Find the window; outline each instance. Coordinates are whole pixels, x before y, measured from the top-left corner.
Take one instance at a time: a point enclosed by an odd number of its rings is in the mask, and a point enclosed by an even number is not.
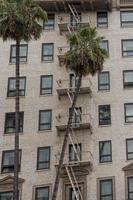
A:
[[[128,57],[133,56],[133,40],[132,39],[130,40],[122,40],[122,56],[124,57]]]
[[[49,200],[49,187],[38,187],[37,189],[36,187],[35,196],[35,200]]]
[[[0,192],[0,200],[13,200],[13,192]]]
[[[40,111],[39,114],[39,130],[50,130],[51,129],[52,117],[52,111],[50,110],[42,110],[44,111]]]
[[[126,70],[128,71],[123,71],[123,87],[126,88],[133,88],[133,70]]]
[[[49,169],[50,167],[50,147],[42,147],[38,148],[38,153],[37,164],[37,168],[38,170],[43,169]]]
[[[97,15],[97,27],[105,28],[108,27],[108,16],[107,12],[98,12]]]
[[[75,108],[72,118],[72,119],[71,123],[72,121],[71,125],[75,127],[76,126],[78,126],[81,122],[82,118],[81,120],[81,115],[82,111],[81,107],[77,107]],[[71,107],[69,110],[69,116],[71,112]]]
[[[69,76],[70,83],[70,87],[74,87],[75,88],[78,82],[78,77],[73,73],[72,72]]]
[[[14,78],[8,78],[8,91],[7,96],[10,97],[15,97],[16,93],[16,79]],[[25,94],[25,89],[26,81],[26,77],[20,77],[19,84],[19,94],[20,96],[24,96]]]
[[[19,56],[20,62],[27,62],[28,47],[28,45],[26,44],[21,44],[19,49],[20,49],[19,53],[21,54]],[[16,61],[16,45],[11,45],[10,61],[10,63],[15,63]]]
[[[128,123],[132,123],[133,121],[133,103],[128,103],[124,105],[125,109],[125,122]]]
[[[100,200],[113,200],[113,184],[112,179],[108,179],[104,180],[100,180]]]
[[[98,90],[109,90],[110,88],[110,81],[109,72],[101,72],[100,74],[99,72],[98,79]]]
[[[100,142],[99,143],[99,157],[100,163],[107,162],[111,162],[112,160],[112,154],[111,141],[102,141]]]
[[[126,139],[126,148],[127,156],[127,160],[132,160],[133,158],[133,139]]]
[[[47,61],[45,62],[53,61],[54,53],[54,44],[52,43],[44,43],[46,44],[42,44],[42,61]]]
[[[99,108],[99,125],[107,125],[111,124],[111,112],[110,105],[100,105]]]
[[[132,200],[133,198],[133,177],[128,177],[128,200]]]
[[[70,22],[72,26],[77,26],[78,24],[78,23],[75,18],[73,14],[71,12],[70,18]],[[78,21],[81,22],[81,13],[78,13]]]
[[[69,144],[69,161],[76,161],[81,160],[81,144],[74,144],[76,151],[76,153],[72,144]]]
[[[14,150],[10,150],[8,151],[3,151],[2,156],[2,165],[1,172],[4,173],[9,173],[14,172]],[[21,150],[19,150],[19,169],[20,171],[21,159]]]
[[[106,50],[107,53],[109,53],[109,47],[108,40],[103,40],[103,41],[99,43],[100,48]]]
[[[69,189],[69,194],[70,198],[68,199],[73,200],[77,200],[76,195],[75,197],[75,193],[72,187],[70,188]],[[81,193],[81,188],[80,186],[78,191],[78,188],[75,187],[76,193],[79,200],[81,200],[81,195],[80,197],[79,190]]]
[[[53,76],[52,75],[48,75],[46,76],[41,76],[41,87],[40,94],[43,95],[52,94],[53,84]]]
[[[120,12],[121,18],[121,26],[124,27],[128,27],[133,26],[133,11],[122,11]]]
[[[16,132],[15,131],[15,113],[6,113],[5,118],[6,118],[5,121],[5,134],[8,134]],[[23,132],[23,124],[24,112],[20,112],[19,117],[20,117],[19,122],[19,132]]]
[[[44,23],[44,30],[49,30],[47,31],[54,30],[55,20],[55,15],[53,14],[48,14],[48,18],[47,22]]]

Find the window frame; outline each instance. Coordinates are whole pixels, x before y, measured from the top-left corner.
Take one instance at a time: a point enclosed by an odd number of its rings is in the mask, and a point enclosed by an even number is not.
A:
[[[124,28],[133,27],[133,21],[126,21],[126,23],[123,22],[122,19],[122,13],[131,13],[132,12],[133,14],[133,10],[121,10],[120,13],[120,23],[122,28]],[[128,24],[130,25],[128,26],[123,25],[127,23]],[[130,24],[131,22],[132,24],[131,26]]]
[[[38,147],[37,150],[37,165],[36,169],[39,170],[46,170],[50,169],[51,159],[51,147],[49,146],[45,146],[47,147]],[[39,162],[39,151],[41,150],[45,150],[43,149],[48,149],[49,151],[49,161],[45,161]],[[48,163],[49,167],[47,168],[39,168],[39,164],[41,163]]]
[[[49,17],[53,16],[53,22],[54,22],[51,26],[51,23],[50,25],[48,24],[46,25],[44,21],[43,24],[43,29],[46,31],[51,31],[55,30],[55,17],[55,13],[48,13],[47,16],[48,14],[48,19],[49,21]],[[45,26],[48,28],[47,30],[45,27]],[[52,27],[52,29],[50,28],[48,27]]]
[[[111,179],[104,179],[106,180],[101,180],[99,181],[100,187],[100,200],[102,200],[102,197],[110,196],[112,197],[112,200],[113,200],[113,180]],[[111,181],[111,194],[109,195],[105,195],[103,196],[101,193],[101,183],[104,182],[108,182],[106,181]]]
[[[40,78],[40,95],[45,96],[54,94],[53,93],[53,75],[41,75]],[[46,77],[51,77],[51,88],[42,88],[43,77],[44,79]],[[42,94],[43,89],[44,90],[51,90],[51,92],[50,93]]]
[[[104,141],[99,141],[99,163],[109,163],[110,162],[111,164],[112,160],[112,141],[110,140],[106,140]],[[102,143],[109,143],[110,145],[110,154],[102,155],[101,156],[100,147],[101,142]],[[110,160],[108,161],[101,161],[102,156],[103,157],[107,157],[110,156]]]
[[[133,107],[133,103],[125,103],[124,106],[124,110],[125,122],[126,124],[130,124],[133,123],[133,121],[130,122],[130,120],[128,123],[127,118],[133,118],[133,114],[132,116],[126,116],[126,106],[128,105],[132,105]]]
[[[130,82],[126,82],[128,83],[124,82],[124,77],[125,79],[124,73],[129,72],[129,73],[132,72],[133,74],[133,70],[123,70],[123,88],[126,89],[132,89],[133,87],[133,81],[131,85]],[[129,85],[126,85],[127,84]]]
[[[7,121],[7,115],[14,115],[14,122],[15,120],[15,112],[7,112],[9,113],[5,113],[5,121],[4,130],[4,134],[9,135],[15,133],[15,130],[11,132],[7,132],[7,129],[6,131],[7,127],[7,123],[8,119]],[[22,115],[22,127],[20,127],[20,123],[19,126],[19,133],[23,133],[24,127],[24,111],[20,111],[19,114],[19,116]],[[14,127],[9,127],[7,128],[11,128],[15,129],[15,124]],[[22,130],[20,130],[20,128],[22,128]],[[10,118],[11,118],[11,117],[10,116]]]
[[[98,105],[98,109],[99,121],[98,119],[99,123],[99,126],[106,126],[111,125],[111,105],[110,104],[106,104],[104,105]],[[109,106],[109,119],[104,119],[104,121],[109,121],[109,123],[101,123],[100,120],[100,107],[104,107],[102,106]]]
[[[133,57],[133,50],[131,51],[132,50],[124,51],[123,48],[123,42],[124,42],[128,41],[126,42],[131,41],[133,42],[133,39],[122,39],[121,42],[122,56],[124,58]],[[132,52],[132,55],[125,55],[123,54],[127,52]]]
[[[41,58],[42,62],[50,63],[48,62],[54,62],[54,43],[42,43],[42,54]],[[52,45],[52,54],[46,55],[43,54],[43,50],[45,45]],[[50,60],[44,60],[44,57],[49,57],[50,56],[53,58]]]
[[[50,196],[50,186],[36,186],[35,189],[35,200],[37,200],[37,190],[40,189],[44,188],[48,188],[48,200],[49,200]]]
[[[28,59],[28,44],[20,44],[20,45],[19,49],[21,46],[26,46],[26,57],[24,56],[19,56],[20,63],[27,63]],[[14,64],[17,62],[12,62],[12,59],[16,59],[16,55],[14,58],[12,55],[12,48],[17,46],[15,44],[11,44],[13,45],[10,45],[10,57],[9,62],[10,64]],[[26,60],[25,61],[21,61],[21,58],[26,58]]]
[[[129,190],[129,180],[132,179],[133,179],[133,176],[127,176],[127,190],[128,196],[128,200],[130,200],[129,196],[130,198],[130,193],[133,194],[133,190],[131,193]],[[131,200],[132,200],[132,199],[131,198]]]
[[[15,154],[15,151],[13,150],[6,150],[2,151],[2,156],[1,169],[1,174],[14,173],[14,168],[13,170],[13,171],[3,172],[5,171],[3,171],[5,167],[3,166],[6,166],[2,164],[4,164],[4,155],[5,153],[9,153],[14,152]],[[22,149],[19,149],[19,156],[20,154],[19,163],[20,161],[19,166],[19,173],[21,170],[21,163],[22,153]],[[6,168],[9,168],[9,166],[15,168],[13,167],[15,166],[7,165]]]
[[[108,28],[108,12],[104,11],[99,11],[101,12],[97,12],[97,28]],[[99,16],[98,15],[102,13],[106,13],[107,23],[100,23],[100,25],[102,24],[106,24],[106,26],[100,26],[99,25],[98,20]]]
[[[44,131],[47,130],[45,131],[50,130],[52,129],[52,109],[48,109],[44,110],[39,110],[39,131]],[[51,118],[50,124],[50,128],[46,129],[42,129],[40,128],[41,124],[40,122],[41,118],[41,112],[50,112],[51,117],[50,120]],[[47,124],[49,123],[44,123]]]
[[[133,138],[127,138],[126,141],[126,159],[129,160],[133,160],[133,158],[128,158],[128,155],[131,154],[133,155],[133,152],[128,152],[128,141],[133,141]]]
[[[8,80],[7,93],[7,97],[15,97],[15,95],[11,96],[8,94],[10,93],[9,88],[10,84],[10,80],[16,80],[16,78],[14,77],[9,77]],[[19,97],[23,96],[24,97],[25,96],[26,86],[26,76],[21,76],[20,79],[24,79],[24,90],[20,90],[19,88],[19,92],[22,91],[24,91],[24,95],[20,95],[19,93]],[[14,93],[16,90],[13,90]]]
[[[109,91],[110,89],[110,72],[108,71],[104,71],[99,73],[98,74],[98,91]],[[108,84],[104,84],[100,84],[100,74],[108,74]],[[100,87],[101,85],[104,86],[108,86],[108,89],[100,89]]]

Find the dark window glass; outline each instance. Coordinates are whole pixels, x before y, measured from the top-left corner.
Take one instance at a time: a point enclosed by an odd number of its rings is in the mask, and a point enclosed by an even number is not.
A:
[[[81,13],[78,13],[78,15],[76,15],[76,18],[79,20],[77,21],[72,13],[70,16],[70,22],[72,26],[77,26],[79,21],[80,23],[81,21]]]
[[[111,124],[111,112],[110,105],[100,105],[99,108],[99,125],[106,125]]]
[[[106,50],[107,53],[109,53],[109,48],[108,41],[107,40],[103,40],[103,41],[99,43],[101,49],[102,49]]]
[[[15,97],[16,93],[16,79],[14,78],[9,78],[8,81],[8,91],[7,96],[10,97]],[[24,96],[25,95],[25,91],[26,77],[20,77],[19,84],[19,94],[20,96]]]
[[[5,134],[8,134],[16,132],[15,131],[15,113],[6,113],[5,118],[6,118],[5,121]],[[23,124],[24,112],[20,112],[19,117],[20,118],[19,121],[19,132],[23,132]]]
[[[0,192],[0,200],[13,200],[13,192]]]
[[[69,77],[70,83],[70,87],[74,87],[75,88],[76,87],[78,82],[78,78],[75,74],[71,73]]]
[[[73,114],[71,122],[72,122],[71,125],[71,126],[75,126],[73,127],[78,126],[79,126],[80,122],[81,124],[82,117],[81,119],[82,111],[81,107],[76,107]],[[69,115],[71,112],[71,107],[69,110]]]
[[[39,122],[39,130],[47,130],[51,129],[52,115],[52,111],[50,110],[43,110],[45,111],[40,111]]]
[[[53,82],[53,76],[51,75],[47,75],[49,76],[41,76],[41,90],[40,91],[41,95],[43,95],[52,94]]]
[[[21,44],[19,50],[20,48],[19,54],[20,52],[19,60],[20,58],[20,62],[27,62],[28,47],[28,45],[26,44]],[[10,63],[15,63],[16,61],[16,45],[11,45],[10,61]]]
[[[34,193],[36,193],[35,197],[37,198],[34,200],[49,200],[49,187],[38,187],[40,188],[36,188],[36,192]]]
[[[123,84],[124,88],[133,88],[133,70],[126,70],[128,71],[123,71]]]
[[[125,104],[125,122],[128,123],[132,123],[133,121],[133,103],[128,103],[130,104]]]
[[[100,200],[113,200],[113,186],[112,179],[108,179],[110,180],[101,180],[100,183]]]
[[[124,57],[128,57],[133,56],[133,40],[122,40],[122,56]]]
[[[121,14],[121,26],[124,27],[128,27],[133,26],[133,11],[122,11],[120,12]]]
[[[128,200],[133,200],[133,177],[128,177]]]
[[[14,150],[10,150],[8,151],[3,151],[2,158],[2,170],[1,168],[2,173],[9,173],[14,172]],[[20,171],[21,157],[21,150],[19,150],[19,169]]]
[[[69,161],[76,161],[81,160],[81,153],[82,155],[81,148],[81,144],[73,144],[75,145],[73,146],[71,143],[69,146]],[[74,151],[74,147],[75,146],[75,149]],[[76,150],[76,153],[75,151]]]
[[[111,145],[111,141],[103,141],[99,142],[99,151],[100,163],[105,162],[111,162],[112,160],[112,154]]]
[[[133,139],[127,139],[126,142],[127,156],[127,160],[132,160],[133,158]]]
[[[52,43],[44,43],[46,44],[42,44],[42,61],[47,61],[45,62],[53,61],[54,53],[54,44]]]
[[[74,188],[69,188],[69,196],[70,198],[68,199],[73,200],[77,200],[76,195],[75,197],[75,193],[73,189]],[[78,191],[78,188],[75,187],[76,194],[79,200],[81,200],[81,195],[80,197],[79,190],[81,193],[81,188],[80,186]]]
[[[55,15],[53,14],[48,14],[48,21],[44,23],[44,29],[46,30],[50,30],[48,31],[53,30],[54,30],[55,20]]]
[[[110,89],[110,85],[109,72],[101,72],[100,74],[99,72],[98,79],[98,89],[101,90],[109,90]]]
[[[37,167],[38,171],[40,169],[49,169],[50,167],[50,147],[40,147],[42,148],[38,148],[38,156],[37,163]]]
[[[107,12],[98,12],[97,15],[97,27],[99,27],[103,28],[108,27],[108,16]]]

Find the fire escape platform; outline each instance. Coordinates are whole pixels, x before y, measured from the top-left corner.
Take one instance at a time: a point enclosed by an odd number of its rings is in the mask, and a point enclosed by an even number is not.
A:
[[[91,129],[91,127],[90,123],[78,123],[77,125],[73,125],[72,128],[74,131],[78,130]],[[67,125],[68,124],[64,125],[63,124],[56,126],[56,128],[58,132],[59,135],[61,131],[62,132],[66,131]]]
[[[44,7],[44,9],[48,12],[66,12],[66,14],[69,10],[68,3],[73,4],[75,6],[76,10],[81,12],[81,11],[85,12],[89,11],[102,10],[107,10],[111,11],[112,9],[112,0],[66,0],[68,1],[62,0],[37,0],[35,1],[39,2],[42,7]]]
[[[68,95],[68,90],[69,92],[69,94],[74,94],[75,92],[75,88],[58,88],[56,89],[58,94],[59,98],[62,96],[64,96]],[[86,87],[88,86],[84,87],[81,87],[79,93],[80,94],[91,94],[91,90],[90,87]]]
[[[80,27],[85,28],[83,27],[88,27],[89,26],[89,22],[81,22],[74,26],[70,24],[67,22],[63,23],[60,23],[58,24],[60,32],[61,33],[70,31],[69,30],[70,28],[71,31],[75,31]],[[69,29],[68,28],[69,26]]]

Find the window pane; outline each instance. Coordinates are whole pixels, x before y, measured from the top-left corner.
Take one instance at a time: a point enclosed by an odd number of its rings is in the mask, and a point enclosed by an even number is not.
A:
[[[97,13],[97,26],[100,27],[107,27],[108,23],[107,25],[108,21],[107,23],[107,12],[101,12]]]
[[[99,124],[102,125],[110,124],[111,122],[110,106],[111,105],[101,105],[103,106],[99,106]]]
[[[51,111],[41,111],[40,114],[40,123],[41,127],[40,128],[41,130],[46,129],[50,129],[51,127],[51,115],[52,117],[51,113],[52,115]]]
[[[122,12],[121,13],[121,18],[122,26],[129,26],[133,25],[133,11],[126,11],[128,12],[124,11]]]
[[[26,57],[27,53],[27,46],[20,46],[20,57]]]
[[[9,81],[8,86],[9,84],[8,89],[8,97],[14,97],[16,94],[16,79],[14,78],[9,78],[8,81]],[[19,95],[22,96],[25,94],[25,86],[26,78],[25,77],[21,78],[20,76],[19,85]]]
[[[41,94],[51,94],[52,93],[52,89],[53,83],[52,84],[53,80],[53,79],[52,75],[50,76],[42,76],[41,79]]]
[[[3,164],[6,165],[14,165],[14,152],[6,152],[4,153],[4,157]]]
[[[127,140],[128,153],[129,152],[133,152],[133,140]]]
[[[129,104],[127,105],[126,106],[126,116],[133,116],[133,104]]]
[[[133,192],[133,177],[129,177],[131,178],[128,178],[129,188],[129,192]]]
[[[133,56],[133,40],[129,40],[125,41],[122,41],[123,49],[123,56]]]
[[[49,161],[49,148],[45,148],[43,149],[39,149],[39,161]]]
[[[47,187],[43,187],[45,188],[37,188],[36,191],[36,200],[49,200],[49,188]]]
[[[9,90],[15,90],[16,86],[16,82],[15,79],[9,79]]]
[[[20,56],[19,55],[20,58],[20,62],[26,62],[27,60],[27,53],[28,45],[26,44],[24,45],[20,45],[20,52],[19,50]],[[15,63],[16,61],[16,46],[15,45],[11,45],[11,55],[10,62]]]
[[[48,14],[48,21],[44,23],[44,29],[47,30],[53,30],[54,28],[54,14]]]
[[[101,181],[101,196],[104,195],[112,195],[112,180],[109,180],[105,181]]]
[[[105,49],[108,53],[108,41],[103,41],[99,43],[100,47],[100,48]]]
[[[13,192],[1,192],[0,195],[0,200],[13,200]]]
[[[101,72],[103,73],[99,73],[99,90],[108,90],[109,88],[109,73],[107,72]]]
[[[111,161],[111,142],[109,141],[105,141],[107,142],[100,142],[100,162],[107,162]]]
[[[81,161],[81,144],[77,144],[79,145],[75,144],[76,153],[74,150],[73,145],[69,145],[69,161],[77,161],[79,158]]]

